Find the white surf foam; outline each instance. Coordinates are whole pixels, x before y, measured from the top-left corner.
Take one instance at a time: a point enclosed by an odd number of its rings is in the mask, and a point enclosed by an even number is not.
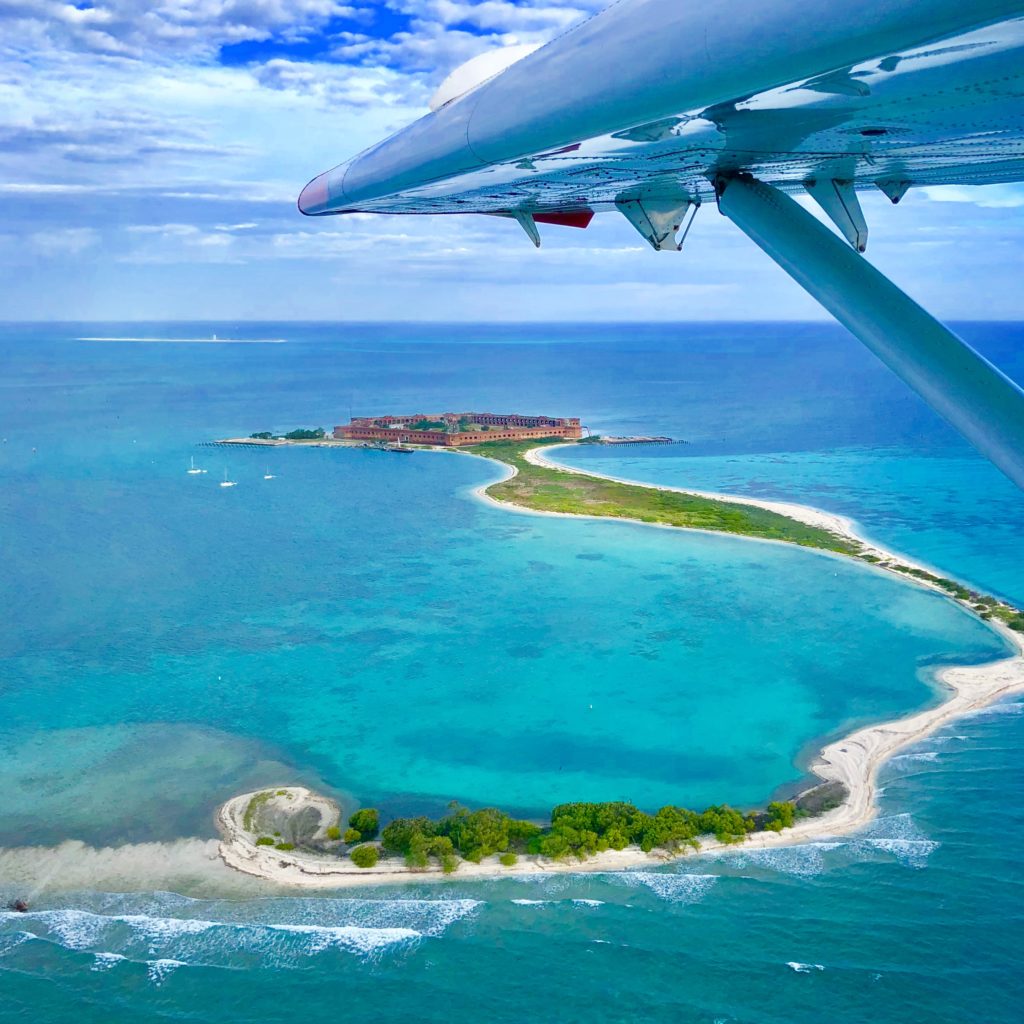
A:
[[[846,843],[839,841],[819,841],[772,849],[748,850],[735,854],[721,854],[717,856],[726,866],[733,865],[742,868],[748,867],[767,870],[800,877],[811,877],[822,873],[826,866],[825,854],[843,847]]]
[[[0,958],[19,946],[37,937],[31,932],[20,931],[6,934],[0,934]]]
[[[825,966],[818,964],[813,964],[797,962],[787,962],[786,966],[795,972],[800,973],[809,973],[813,971],[825,971]]]
[[[260,914],[259,919],[227,920],[140,913],[101,913],[76,908],[36,911],[16,916],[32,931],[29,936],[76,951],[93,952],[98,958],[119,957],[137,962],[166,961],[213,964],[224,963],[239,951],[272,964],[283,964],[314,956],[328,949],[339,949],[360,956],[373,956],[386,948],[440,935],[450,924],[473,913],[481,901],[467,900],[376,901],[364,900],[278,900],[232,905],[226,901],[194,902],[192,909],[207,912],[222,907],[237,914]],[[273,920],[279,907],[307,920]],[[122,899],[135,909],[147,899],[128,895]],[[0,943],[11,938],[0,935]]]
[[[919,868],[926,866],[929,856],[939,848],[941,844],[928,838],[915,823],[910,815],[905,813],[877,819],[854,840],[852,845],[857,845],[891,854],[904,866]]]
[[[169,958],[147,961],[147,975],[152,983],[157,986],[161,985],[166,978],[180,967],[187,966],[184,962]]]
[[[354,926],[341,926],[329,927],[310,925],[270,925],[268,929],[307,939],[304,954],[311,956],[332,948],[339,948],[361,956],[369,956],[380,952],[388,947],[415,942],[423,937],[423,933],[411,928],[370,928]]]
[[[634,887],[642,886],[648,888],[660,898],[668,902],[686,904],[698,903],[715,884],[718,879],[716,875],[628,871],[610,877],[618,877],[624,884]]]
[[[105,952],[97,952],[94,956],[94,961],[90,969],[95,972],[105,972],[110,970],[115,967],[118,963],[124,962],[126,958],[120,954]]]
[[[1019,715],[1024,713],[1024,703],[1016,702],[1003,702],[994,704],[968,712],[961,717],[965,719],[1004,715]]]
[[[933,762],[938,760],[939,755],[939,751],[924,751],[898,755],[892,758],[889,763],[894,765],[903,762]]]

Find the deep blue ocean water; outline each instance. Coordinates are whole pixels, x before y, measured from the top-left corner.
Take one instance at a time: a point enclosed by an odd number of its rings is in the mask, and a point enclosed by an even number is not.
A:
[[[474,408],[580,415],[596,433],[665,433],[690,441],[686,447],[575,451],[565,460],[629,478],[799,500],[852,515],[871,536],[979,586],[1024,602],[1024,499],[839,329],[819,324],[539,327],[96,324],[0,328],[0,794],[0,895],[32,894],[33,913],[0,917],[0,1020],[265,1020],[298,1005],[304,1014],[390,1015],[449,1021],[459,1008],[492,1020],[718,1021],[1017,1021],[1024,990],[1019,952],[1024,914],[1020,699],[959,722],[886,768],[882,815],[863,835],[781,851],[693,861],[662,871],[285,895],[208,861],[213,807],[232,793],[273,782],[301,782],[396,813],[437,810],[451,798],[540,815],[559,799],[755,803],[795,784],[822,737],[937,700],[928,682],[937,665],[1000,657],[1003,642],[945,600],[829,557],[768,545],[618,524],[545,520],[480,505],[469,495],[495,468],[466,456],[317,450],[257,452],[196,447],[213,436],[341,422],[357,413]],[[1024,379],[1021,325],[961,325],[962,332],[1010,373]],[[285,339],[275,345],[85,342],[80,337],[211,337]],[[207,474],[185,474],[191,456]]]

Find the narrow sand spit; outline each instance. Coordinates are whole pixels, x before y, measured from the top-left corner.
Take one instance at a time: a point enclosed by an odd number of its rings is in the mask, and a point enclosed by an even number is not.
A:
[[[979,666],[951,666],[937,672],[937,681],[949,690],[949,698],[939,705],[900,719],[866,727],[825,747],[809,768],[823,782],[841,782],[848,794],[841,806],[818,816],[802,820],[782,833],[758,831],[739,844],[723,844],[709,837],[702,840],[700,853],[666,854],[663,850],[647,854],[635,847],[598,854],[583,861],[553,861],[526,855],[509,868],[490,857],[479,864],[461,862],[455,876],[460,879],[567,873],[605,872],[653,866],[700,854],[789,846],[822,838],[845,835],[867,825],[877,813],[877,778],[880,767],[897,752],[925,737],[952,720],[1024,689],[1024,647],[1021,636],[994,620],[986,623],[1007,640],[1016,652],[1012,657]],[[359,869],[350,860],[257,848],[239,823],[252,794],[244,794],[223,805],[217,817],[223,836],[219,853],[228,866],[281,884],[295,886],[340,887],[438,881],[448,878],[437,868],[411,871],[400,861],[382,861],[373,869]],[[862,544],[867,552],[892,563],[932,572],[932,568],[879,546],[859,535],[849,518],[799,504],[756,500],[688,489],[652,485],[596,473],[583,474],[659,490],[693,494],[737,504],[757,506],[833,532]],[[491,498],[485,492],[492,482],[475,489],[474,495],[487,503],[525,514],[597,519],[602,517],[531,510]],[[524,457],[535,465],[572,473],[583,472],[549,461],[544,454],[563,445],[529,450]],[[937,587],[883,567],[863,563],[868,568],[888,572],[906,583],[935,590],[953,600]],[[298,800],[323,800],[307,790],[291,789]],[[504,479],[517,474],[512,467]]]

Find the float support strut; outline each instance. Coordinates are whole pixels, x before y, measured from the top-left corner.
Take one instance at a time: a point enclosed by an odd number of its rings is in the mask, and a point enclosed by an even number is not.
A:
[[[1022,490],[1024,486],[1024,391],[895,286],[888,279],[789,196],[746,175],[718,181],[719,210],[731,220],[825,308]]]

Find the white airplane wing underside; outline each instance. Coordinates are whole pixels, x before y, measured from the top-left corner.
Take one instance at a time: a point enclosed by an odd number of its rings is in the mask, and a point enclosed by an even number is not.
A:
[[[705,201],[713,198],[715,177],[742,171],[786,191],[802,191],[807,181],[840,180],[860,189],[879,185],[897,200],[908,187],[919,185],[1004,183],[1024,180],[1024,17],[895,52],[889,52],[750,95],[738,95],[700,109],[685,109],[593,137],[576,138],[548,150],[520,150],[509,160],[484,163],[467,171],[433,177],[427,168],[421,181],[397,181],[392,193],[361,187],[360,175],[348,176],[349,164],[337,169],[334,201],[303,209],[310,213],[370,212],[420,214],[599,211],[613,209],[624,199],[659,195]],[[373,163],[374,149],[353,163]],[[387,167],[378,179],[382,189],[389,186]],[[383,147],[395,147],[404,141],[401,133]]]

